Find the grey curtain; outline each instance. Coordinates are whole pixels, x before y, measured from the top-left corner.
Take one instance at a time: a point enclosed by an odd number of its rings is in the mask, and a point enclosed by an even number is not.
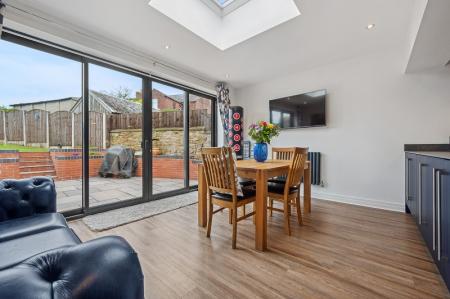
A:
[[[229,117],[230,110],[230,106],[231,104],[229,94],[229,90],[226,86],[225,83],[219,83],[216,88],[217,92],[217,100],[223,128],[224,134],[224,139],[223,141],[225,146],[228,146],[231,140],[229,136],[229,132],[231,132],[231,125]]]

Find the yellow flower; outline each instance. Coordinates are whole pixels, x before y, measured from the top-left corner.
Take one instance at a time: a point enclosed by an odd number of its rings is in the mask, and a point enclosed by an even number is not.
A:
[[[274,126],[272,123],[269,123],[268,126],[271,130]]]

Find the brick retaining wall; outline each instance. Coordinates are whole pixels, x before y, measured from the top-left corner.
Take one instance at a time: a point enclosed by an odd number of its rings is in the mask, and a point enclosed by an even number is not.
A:
[[[81,179],[82,175],[82,151],[77,149],[73,150],[62,149],[60,150],[50,150],[50,157],[53,163],[56,174],[56,180],[72,180]],[[184,171],[183,158],[176,156],[153,156],[153,176],[156,178],[161,178],[184,179]],[[0,179],[11,178],[20,179],[19,166],[19,153],[16,151],[0,151]],[[103,151],[90,156],[89,163],[89,176],[94,177],[98,176],[98,172],[103,161]],[[198,160],[189,160],[190,172],[190,179],[195,181],[198,177]],[[142,176],[142,157],[137,155],[138,165],[136,172],[136,176]],[[24,153],[32,157],[33,153]]]

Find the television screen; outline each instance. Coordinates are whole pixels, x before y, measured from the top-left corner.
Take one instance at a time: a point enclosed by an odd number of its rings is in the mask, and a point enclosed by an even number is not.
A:
[[[325,110],[326,90],[320,90],[316,91],[293,96],[272,100],[269,102],[270,108],[270,121],[284,129],[326,126],[326,112]]]

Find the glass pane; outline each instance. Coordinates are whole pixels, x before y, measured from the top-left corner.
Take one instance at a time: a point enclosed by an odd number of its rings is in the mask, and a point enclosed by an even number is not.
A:
[[[89,105],[90,151],[89,164],[90,180],[89,184],[90,206],[97,206],[142,197],[142,152],[141,148],[142,138],[142,79],[106,68],[90,64],[89,69]]]
[[[166,192],[184,188],[185,187],[184,180],[185,176],[184,171],[184,115],[183,108],[186,95],[184,91],[162,84],[154,82],[152,93],[152,126],[152,151],[153,157],[152,162],[153,194]]]
[[[0,179],[10,178],[17,179],[38,176],[48,176],[54,178],[57,192],[57,211],[65,211],[82,207],[82,161],[81,134],[81,114],[74,113],[72,109],[80,101],[81,93],[81,64],[71,60],[4,41],[0,40],[0,161]]]
[[[198,185],[198,164],[201,160],[201,148],[206,147],[212,147],[212,102],[210,99],[190,94],[189,97],[189,150],[189,157],[190,185]]]

